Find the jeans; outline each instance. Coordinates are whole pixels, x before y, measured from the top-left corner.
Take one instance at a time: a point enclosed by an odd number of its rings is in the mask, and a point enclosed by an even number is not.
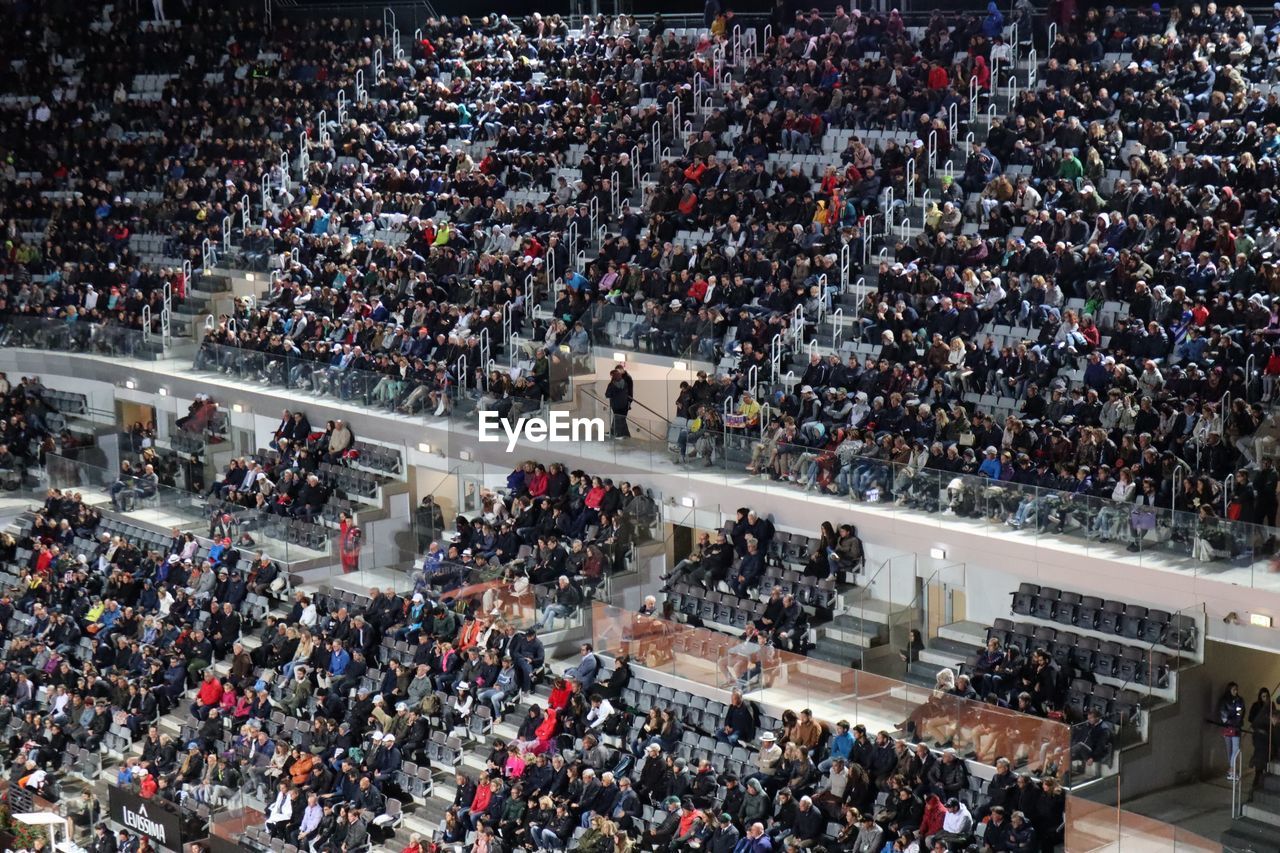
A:
[[[542,828],[535,824],[530,826],[530,836],[536,840],[542,847],[548,850],[559,850],[563,849],[563,843],[559,837],[551,830]]]
[[[1230,775],[1237,775],[1236,763],[1241,747],[1241,738],[1238,734],[1230,736],[1224,736],[1224,740],[1226,748],[1228,761],[1228,770]]]
[[[477,696],[478,701],[485,702],[491,706],[494,712],[495,718],[502,716],[502,704],[506,695],[506,691],[498,688],[490,688],[479,692]]]
[[[568,606],[554,603],[545,606],[543,615],[535,625],[534,627],[536,631],[541,631],[545,629],[549,623],[553,623],[555,618],[560,618],[567,619],[570,612]]]

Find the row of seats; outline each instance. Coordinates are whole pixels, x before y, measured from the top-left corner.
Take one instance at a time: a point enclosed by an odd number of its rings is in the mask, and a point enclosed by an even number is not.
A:
[[[322,462],[317,473],[326,486],[375,501],[379,492],[380,481],[377,476],[344,465]]]
[[[1016,646],[1025,655],[1038,648],[1044,648],[1060,666],[1073,666],[1082,672],[1156,688],[1169,687],[1172,659],[1164,653],[1066,632],[1058,633],[1055,629],[997,619],[987,633],[987,639],[997,639],[1003,646]]]
[[[1150,644],[1158,644],[1178,651],[1195,651],[1199,627],[1192,616],[1085,595],[1050,587],[1042,587],[1032,583],[1021,583],[1017,592],[1013,593],[1012,610],[1014,614],[1135,640]]]
[[[356,440],[352,448],[357,451],[358,455],[356,460],[361,466],[381,471],[389,475],[399,475],[403,468],[403,460],[401,452],[397,449],[390,448],[364,441]]]
[[[1064,712],[1069,722],[1074,723],[1082,721],[1089,710],[1095,710],[1106,720],[1119,730],[1136,722],[1143,708],[1142,696],[1137,692],[1083,679],[1072,679],[1068,692]]]

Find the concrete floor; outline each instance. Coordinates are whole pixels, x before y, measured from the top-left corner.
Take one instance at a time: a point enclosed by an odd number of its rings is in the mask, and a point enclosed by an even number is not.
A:
[[[1217,841],[1230,824],[1231,786],[1224,778],[1171,788],[1121,803],[1125,810],[1171,824],[1212,841]],[[1249,781],[1246,777],[1242,792],[1247,799]]]

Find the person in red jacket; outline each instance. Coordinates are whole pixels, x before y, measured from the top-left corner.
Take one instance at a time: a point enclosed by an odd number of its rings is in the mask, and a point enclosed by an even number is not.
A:
[[[690,285],[687,292],[687,296],[701,305],[706,296],[708,285],[707,281],[704,277],[700,276]]]
[[[139,776],[139,796],[144,799],[150,799],[155,795],[158,789],[158,784],[155,778],[144,768],[139,768],[134,771],[134,775]]]
[[[926,83],[928,89],[938,91],[945,89],[949,86],[949,77],[945,68],[940,64],[934,63],[928,73]]]
[[[197,698],[191,709],[194,716],[198,719],[203,720],[207,719],[210,710],[218,706],[222,698],[223,687],[216,674],[211,669],[206,672],[197,694]]]
[[[707,169],[705,161],[701,158],[697,158],[683,172],[685,179],[695,184],[700,184],[702,178]]]
[[[540,497],[546,494],[549,486],[549,477],[544,465],[538,464],[531,475],[528,475],[526,482],[526,487],[530,496],[536,498]]]

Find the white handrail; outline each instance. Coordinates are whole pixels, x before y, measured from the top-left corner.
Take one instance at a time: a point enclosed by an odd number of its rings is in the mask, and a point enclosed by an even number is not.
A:
[[[145,344],[151,342],[152,333],[151,328],[152,312],[149,304],[142,307],[141,316],[141,321],[142,339]]]
[[[862,249],[864,266],[868,263],[871,255],[871,248],[872,238],[874,234],[874,221],[878,215],[870,214],[863,219],[863,247]]]
[[[384,7],[383,12],[383,17],[384,39],[389,38],[389,33],[396,28],[396,16],[394,10],[390,7]]]
[[[843,306],[839,306],[832,314],[832,350],[838,353],[844,332],[843,317],[844,317]]]
[[[948,117],[948,127],[951,143],[954,144],[958,136],[958,103],[953,101],[948,107],[947,113]]]
[[[969,112],[969,121],[972,122],[976,120],[978,108],[978,82],[976,76],[971,76],[969,80],[969,92],[968,96]]]
[[[851,243],[847,241],[842,243],[840,255],[841,287],[841,293],[848,293],[849,280],[851,274],[852,256]]]
[[[619,173],[615,169],[611,175],[611,214],[616,214],[619,210],[621,205],[620,182]]]
[[[296,161],[298,165],[299,176],[299,180],[305,181],[307,172],[310,164],[309,147],[309,141],[305,130],[299,131],[298,148],[298,156]]]
[[[782,333],[776,333],[771,340],[770,351],[771,383],[776,383],[780,373],[782,345]],[[754,391],[754,384],[749,381],[749,385]],[[759,365],[752,365],[752,370],[756,369]]]
[[[503,341],[509,341],[512,334],[512,326],[513,324],[512,311],[513,302],[509,301],[502,304],[501,311],[502,337]]]
[[[251,214],[251,203],[249,195],[245,194],[241,199],[241,227],[242,233],[247,232],[249,226],[249,222]],[[264,216],[267,211],[264,208]]]
[[[225,215],[222,221],[222,239],[223,249],[225,253],[230,254],[231,244],[232,217],[229,215]]]
[[[458,358],[454,365],[456,373],[456,384],[458,391],[465,391],[467,384],[467,361],[466,354],[462,353]]]

